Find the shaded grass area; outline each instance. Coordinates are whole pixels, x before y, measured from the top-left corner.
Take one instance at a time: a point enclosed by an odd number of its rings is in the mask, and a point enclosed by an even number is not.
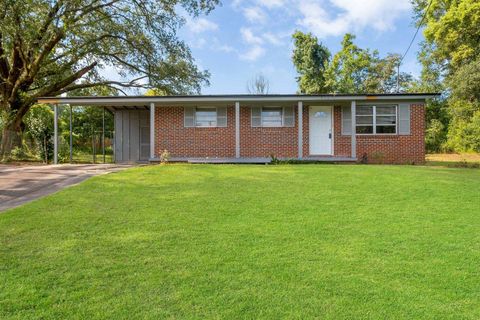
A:
[[[143,167],[93,178],[79,185],[0,215],[0,318],[115,318],[119,319],[144,318],[263,318],[267,319],[290,318],[368,318],[479,319],[480,312],[480,170],[433,167],[395,166],[281,165],[277,166],[227,165],[168,165]]]

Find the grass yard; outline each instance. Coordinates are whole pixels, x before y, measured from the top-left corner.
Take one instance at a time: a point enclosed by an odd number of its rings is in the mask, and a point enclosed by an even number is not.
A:
[[[91,179],[79,185],[0,215],[0,318],[141,319],[177,318],[182,319],[233,318],[250,319],[311,318],[334,319],[480,319],[480,169],[408,166],[318,165],[243,166],[225,165],[168,165],[142,167]]]
[[[463,167],[480,168],[480,153],[466,153],[458,154],[454,153],[448,154],[443,154],[426,154],[426,160],[429,165],[434,166],[436,165],[452,167]]]

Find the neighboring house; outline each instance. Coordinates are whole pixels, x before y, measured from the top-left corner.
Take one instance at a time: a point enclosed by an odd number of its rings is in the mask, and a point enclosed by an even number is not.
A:
[[[372,163],[423,163],[425,159],[425,100],[437,96],[433,94],[412,94],[302,95],[221,95],[175,96],[77,97],[58,98],[54,97],[40,98],[39,102],[57,105],[86,106],[96,106],[105,107],[115,114],[115,162],[158,161],[165,149],[170,153],[171,161],[210,162],[267,162],[273,156],[280,159],[299,159],[325,161],[362,161]]]

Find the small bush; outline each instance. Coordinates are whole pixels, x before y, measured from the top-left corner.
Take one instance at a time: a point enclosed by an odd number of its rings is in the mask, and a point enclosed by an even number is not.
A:
[[[11,152],[11,159],[14,160],[24,160],[28,158],[28,154],[27,153],[23,147],[15,147]]]
[[[282,162],[275,156],[276,155],[272,153],[270,156],[271,162],[269,163],[274,164],[279,164]]]
[[[385,156],[383,152],[375,151],[377,152],[373,152],[371,155],[372,162],[380,164],[383,164],[384,162]]]
[[[160,161],[162,164],[166,164],[170,161],[171,157],[171,156],[168,150],[164,150],[160,156]]]

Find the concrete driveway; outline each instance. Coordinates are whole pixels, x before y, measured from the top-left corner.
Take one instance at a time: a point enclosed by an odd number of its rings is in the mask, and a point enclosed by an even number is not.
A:
[[[0,212],[20,205],[52,193],[71,185],[76,184],[92,176],[114,172],[131,167],[133,165],[97,164],[68,164],[64,165],[0,165]]]

